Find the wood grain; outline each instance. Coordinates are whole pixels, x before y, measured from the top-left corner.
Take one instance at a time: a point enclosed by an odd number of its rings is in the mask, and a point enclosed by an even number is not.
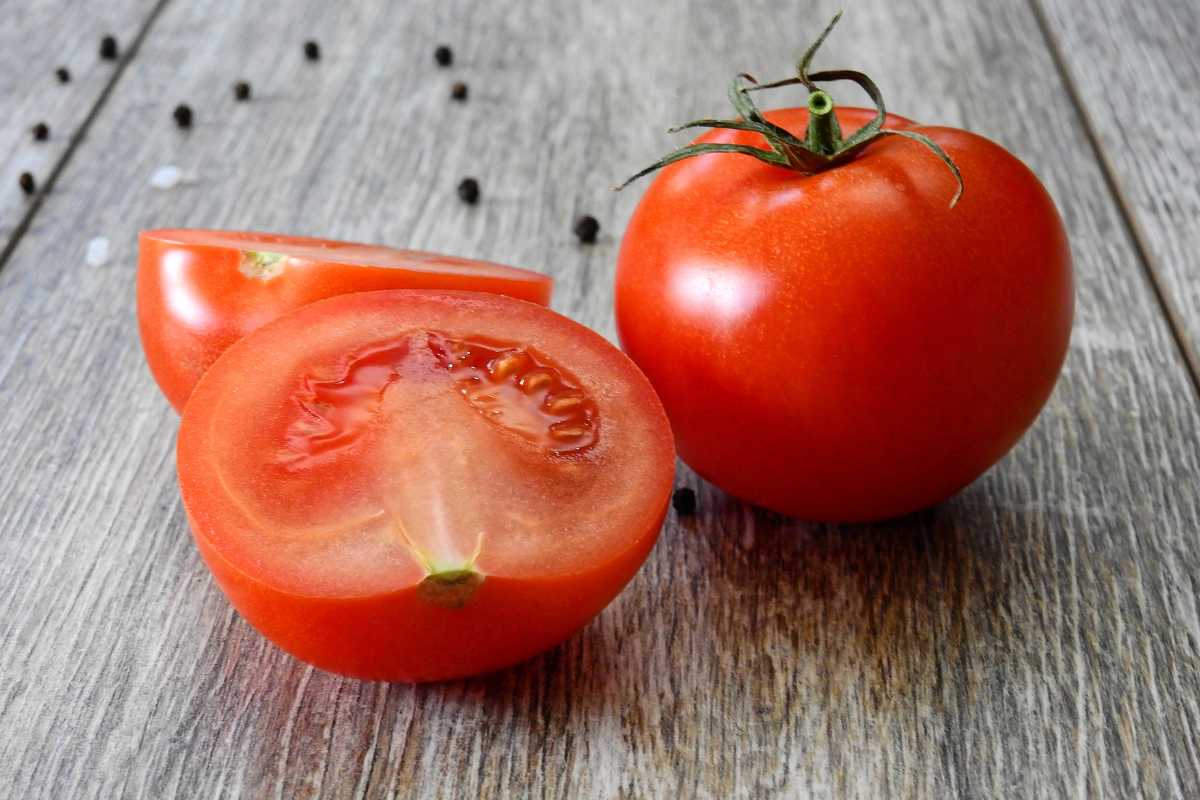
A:
[[[1117,196],[1145,263],[1157,282],[1189,360],[1196,383],[1200,386],[1200,214],[1200,46],[1200,12],[1195,3],[1161,0],[1132,4],[1103,0],[1089,4],[1088,13],[1080,13],[1079,4],[1064,0],[1038,0],[1052,40],[1064,63]]]
[[[0,279],[0,638],[0,783],[11,797],[921,797],[1191,796],[1200,788],[1200,667],[1198,450],[1200,413],[1182,362],[1029,6],[1010,0],[966,7],[954,2],[860,2],[845,18],[821,63],[862,67],[880,77],[891,108],[916,118],[971,127],[1009,146],[1035,167],[1059,203],[1072,238],[1078,277],[1077,327],[1065,374],[1038,424],[1011,455],[962,495],[934,510],[879,526],[811,526],[733,502],[680,466],[680,481],[699,488],[700,515],[669,520],[647,566],[614,604],[569,643],[518,668],[474,680],[420,687],[360,683],[317,672],[275,650],[237,617],[214,586],[190,543],[172,474],[175,418],[142,366],[132,309],[136,230],[159,225],[227,226],[332,235],[468,254],[548,270],[559,278],[556,307],[611,336],[610,286],[618,239],[639,193],[607,188],[667,148],[667,124],[724,110],[724,85],[735,71],[781,75],[833,9],[780,3],[472,4],[461,2],[245,4],[168,4]],[[192,173],[191,182],[166,192],[148,187],[149,174],[165,163]],[[605,226],[595,247],[575,243],[570,222],[589,211]],[[113,240],[114,260],[97,268],[83,263],[85,241],[100,234]],[[480,178],[481,205],[461,206],[453,188],[464,174]],[[168,110],[183,99],[197,110],[192,132],[173,130]],[[241,77],[255,84],[254,103],[234,105],[228,85]],[[436,70],[431,50],[442,41],[456,48],[455,68]],[[472,84],[465,106],[448,101],[451,82]],[[323,60],[304,62],[300,43],[319,38]]]
[[[150,19],[156,4],[155,0],[110,0],[100,3],[77,0],[42,0],[31,2],[0,1],[0,110],[0,240],[0,269],[14,235],[34,209],[36,199],[23,194],[18,187],[18,177],[23,171],[32,174],[40,190],[49,188],[50,180],[96,105],[120,71],[121,61],[101,61],[98,50],[103,35],[114,35],[126,56]],[[37,122],[46,122],[51,135],[44,141],[35,141],[30,131]],[[61,66],[68,68],[71,82],[62,85],[54,72]]]

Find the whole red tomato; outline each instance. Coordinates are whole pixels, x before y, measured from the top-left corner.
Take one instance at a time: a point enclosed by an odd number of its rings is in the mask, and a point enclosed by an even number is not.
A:
[[[666,166],[646,192],[624,236],[616,277],[616,316],[621,343],[659,392],[675,432],[680,456],[701,475],[736,496],[782,513],[815,520],[854,521],[893,517],[937,503],[970,483],[1011,448],[1036,417],[1055,384],[1067,349],[1073,311],[1072,271],[1068,244],[1056,207],[1033,173],[1002,147],[974,133],[888,116],[884,127],[929,137],[924,146],[901,135],[876,137],[816,173],[710,148]],[[802,107],[757,114],[743,93],[738,111],[804,139],[811,112]],[[756,130],[717,129],[695,142],[757,148],[778,162],[784,156]],[[876,111],[837,109],[841,129],[851,132],[876,118]],[[930,150],[940,147],[961,173],[963,194],[952,207],[957,175]],[[815,111],[829,112],[828,96],[817,90],[809,100]],[[829,73],[802,76],[797,82],[848,77]]]

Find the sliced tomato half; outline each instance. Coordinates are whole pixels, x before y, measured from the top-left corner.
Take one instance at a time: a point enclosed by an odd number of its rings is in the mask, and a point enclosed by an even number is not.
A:
[[[178,446],[179,479],[196,544],[222,589],[246,619],[283,649],[324,669],[364,678],[413,681],[439,679],[488,671],[525,659],[561,641],[605,607],[635,573],[657,538],[673,483],[674,449],[668,421],[653,389],[633,363],[599,334],[536,304],[481,293],[398,290],[345,295],[313,303],[260,328],[232,346],[202,378],[184,411]]]
[[[138,312],[143,348],[153,375],[173,407],[180,411],[197,380],[227,347],[253,330],[287,312],[320,299],[351,292],[399,288],[467,290],[500,294],[547,305],[554,282],[546,275],[504,265],[425,252],[304,237],[245,232],[188,229],[142,231],[139,239]]]

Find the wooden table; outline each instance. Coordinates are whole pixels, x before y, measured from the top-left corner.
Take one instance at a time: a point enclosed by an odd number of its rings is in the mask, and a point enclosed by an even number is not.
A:
[[[382,242],[514,262],[557,276],[556,308],[612,336],[611,281],[620,233],[641,191],[609,192],[615,182],[669,147],[668,124],[725,111],[724,86],[735,71],[781,76],[833,9],[808,2],[321,2],[3,0],[0,28],[0,737],[0,796],[13,798],[312,797],[1152,797],[1200,795],[1200,276],[1200,14],[1191,0],[999,0],[980,2],[863,0],[851,8],[818,63],[860,67],[878,77],[892,109],[919,119],[969,127],[1006,145],[1036,169],[1059,204],[1070,233],[1077,274],[1077,320],[1069,359],[1055,394],[1032,431],[1007,458],[954,500],[911,518],[874,526],[812,526],[735,503],[681,466],[678,482],[697,488],[701,514],[689,521],[670,516],[652,558],[621,597],[580,635],[537,660],[489,677],[432,686],[369,684],[317,672],[278,651],[242,622],[215,587],[192,546],[174,482],[175,418],[143,366],[134,319],[135,236],[140,227],[199,226],[265,229]],[[588,212],[604,226],[595,246],[579,245],[570,224]],[[464,174],[480,178],[483,201],[468,208],[454,194]],[[186,180],[167,190],[149,182],[160,165],[179,166]],[[177,130],[171,112],[182,101],[194,107],[194,128]],[[455,48],[454,67],[438,70],[431,53],[440,42]],[[96,57],[106,31],[122,44],[116,63]],[[250,80],[254,100],[235,104],[230,85]],[[52,127],[48,142],[33,142],[28,127],[42,118]],[[33,199],[16,188],[24,169],[40,183]],[[86,256],[98,236],[112,245],[108,260]],[[471,84],[466,104],[448,99],[454,80]],[[321,61],[304,60],[302,42],[320,40]]]

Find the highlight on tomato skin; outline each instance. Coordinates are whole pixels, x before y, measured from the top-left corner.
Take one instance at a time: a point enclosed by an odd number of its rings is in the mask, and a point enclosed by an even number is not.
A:
[[[562,641],[600,612],[635,574],[656,540],[671,494],[675,462],[671,430],[654,390],[630,360],[598,334],[536,304],[483,293],[394,290],[343,295],[310,304],[267,324],[230,347],[201,379],[184,411],[178,443],[179,482],[195,543],[221,588],[245,619],[284,650],[323,669],[362,678],[409,681],[439,680],[490,671],[524,660]]]
[[[303,305],[339,294],[395,288],[469,290],[501,294],[546,305],[550,299],[554,281],[546,275],[500,264],[433,253],[307,237],[248,232],[195,229],[144,230],[139,236],[138,313],[142,344],[151,373],[169,401],[179,412],[200,376],[228,346],[261,325]]]

